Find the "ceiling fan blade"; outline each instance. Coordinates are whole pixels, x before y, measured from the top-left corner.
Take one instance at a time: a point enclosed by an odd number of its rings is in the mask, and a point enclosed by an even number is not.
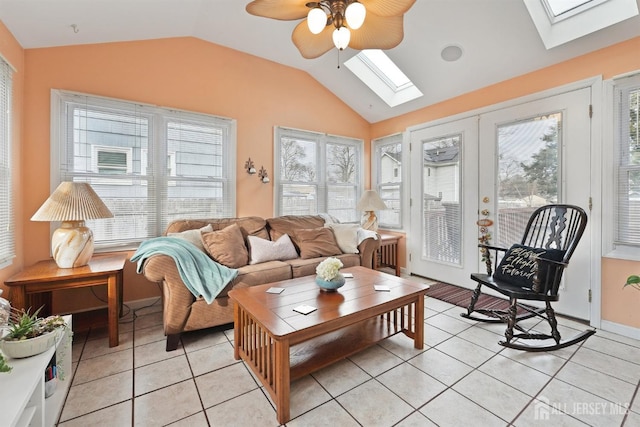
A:
[[[403,25],[403,16],[382,17],[371,14],[368,14],[364,23],[360,29],[351,32],[351,39],[349,45],[352,48],[357,50],[370,49],[390,49],[398,45],[402,40],[404,36]]]
[[[281,20],[295,20],[305,18],[310,10],[306,5],[307,1],[305,0],[254,0],[246,6],[246,11],[253,15]]]
[[[324,30],[319,34],[315,35],[309,31],[306,20],[304,20],[297,25],[292,34],[292,41],[298,49],[303,57],[307,59],[315,59],[335,47],[332,39],[332,35],[334,28],[333,26],[326,26]]]
[[[417,0],[359,0],[359,2],[363,4],[368,12],[371,12],[379,16],[387,17],[392,16],[398,16],[403,14],[409,10],[415,2]]]

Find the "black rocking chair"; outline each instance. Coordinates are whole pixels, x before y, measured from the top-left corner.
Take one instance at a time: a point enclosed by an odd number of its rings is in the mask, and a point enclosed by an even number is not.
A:
[[[558,330],[556,318],[551,303],[560,299],[558,294],[563,273],[586,227],[587,215],[580,207],[561,204],[542,206],[534,211],[528,222],[521,244],[517,244],[508,249],[481,244],[479,246],[484,253],[487,267],[487,274],[472,274],[470,278],[478,283],[466,312],[461,314],[465,318],[486,322],[506,322],[505,341],[499,341],[502,346],[529,351],[543,351],[560,349],[582,341],[595,333],[593,329],[586,330],[569,339],[562,340]],[[510,306],[507,310],[485,309],[475,307],[481,292],[482,286],[486,286],[508,297]],[[520,326],[518,322],[536,316],[547,320],[551,328],[551,334],[533,333]],[[519,300],[540,301],[545,302],[545,308],[535,308],[517,303]],[[552,339],[556,342],[549,345],[529,345],[524,341]],[[497,264],[498,252],[504,252],[501,262]],[[491,251],[493,251],[495,272],[492,272]],[[514,329],[520,332],[514,334]]]

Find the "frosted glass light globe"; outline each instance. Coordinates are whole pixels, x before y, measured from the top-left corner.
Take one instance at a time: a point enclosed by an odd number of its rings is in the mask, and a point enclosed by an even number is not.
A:
[[[363,24],[366,16],[366,11],[365,6],[358,2],[354,2],[349,5],[346,10],[345,15],[348,25],[351,29],[356,30],[360,28]]]
[[[307,21],[308,27],[311,33],[315,34],[319,34],[326,27],[327,21],[327,16],[324,11],[320,8],[317,7],[310,10],[307,17]]]
[[[334,30],[333,35],[333,41],[335,46],[340,50],[344,50],[348,46],[350,39],[350,33],[349,29],[345,27],[343,27]]]

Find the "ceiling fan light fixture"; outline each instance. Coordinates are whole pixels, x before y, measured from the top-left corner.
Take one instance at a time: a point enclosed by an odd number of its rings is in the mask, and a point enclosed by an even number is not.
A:
[[[319,7],[315,7],[310,10],[307,17],[307,21],[308,27],[311,33],[317,35],[323,31],[327,24],[327,16],[325,12]]]
[[[333,32],[333,42],[337,49],[343,50],[348,47],[351,35],[349,29],[343,26],[344,27],[336,28]]]
[[[345,13],[345,17],[348,25],[351,29],[356,30],[360,28],[363,24],[366,16],[366,10],[365,6],[357,1],[355,1],[349,5],[346,9]]]

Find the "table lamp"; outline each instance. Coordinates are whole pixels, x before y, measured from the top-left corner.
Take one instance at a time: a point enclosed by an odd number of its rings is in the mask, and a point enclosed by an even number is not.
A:
[[[88,183],[78,182],[62,182],[32,217],[31,221],[62,221],[61,227],[53,232],[51,249],[53,257],[60,268],[72,268],[87,265],[93,254],[94,250],[93,233],[83,222],[88,219],[112,218],[114,216]]]
[[[356,208],[361,211],[364,211],[361,221],[362,228],[373,231],[377,231],[378,227],[378,221],[374,211],[379,210],[388,209],[385,203],[379,196],[375,190],[366,190],[358,202]]]

